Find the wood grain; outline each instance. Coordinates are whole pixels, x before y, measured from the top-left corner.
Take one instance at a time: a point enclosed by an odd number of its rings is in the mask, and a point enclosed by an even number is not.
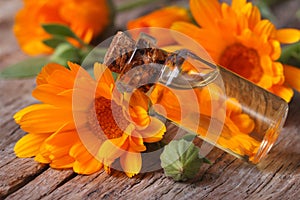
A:
[[[300,94],[296,93],[290,105],[290,109],[287,120],[277,142],[267,157],[259,165],[250,165],[216,148],[207,156],[214,164],[204,166],[200,171],[197,178],[187,183],[179,183],[165,177],[162,171],[141,174],[130,179],[121,172],[113,171],[111,176],[102,171],[88,176],[78,175],[69,170],[56,170],[37,163],[31,158],[23,159],[14,157],[13,149],[15,142],[25,134],[15,123],[12,117],[17,111],[24,107],[36,102],[31,96],[31,91],[34,87],[34,79],[24,79],[20,80],[0,80],[0,152],[0,199],[99,199],[207,199],[289,199],[296,200],[300,198]],[[0,49],[0,68],[26,57],[19,49],[12,33],[12,26],[14,13],[21,5],[20,0],[0,1],[1,12],[0,17],[1,38]],[[171,127],[169,131],[175,131]]]

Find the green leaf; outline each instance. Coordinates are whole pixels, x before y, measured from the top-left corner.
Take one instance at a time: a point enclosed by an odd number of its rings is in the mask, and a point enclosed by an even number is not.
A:
[[[81,58],[78,51],[81,51],[70,44],[64,43],[59,45],[58,45],[54,52],[50,58],[50,61],[55,62],[62,65],[66,66],[68,61],[79,63],[81,59]]]
[[[299,21],[300,19],[300,9],[298,9],[296,13],[296,17]]]
[[[58,36],[48,39],[43,40],[43,43],[48,46],[54,49],[58,46],[63,43],[70,43],[63,37],[59,37]]]
[[[127,11],[134,9],[138,7],[144,6],[146,5],[154,2],[158,0],[134,0],[136,1],[127,2],[123,4],[116,6],[115,5],[115,9],[117,13]]]
[[[86,68],[93,67],[95,62],[103,63],[104,57],[107,50],[106,48],[102,48],[89,46],[87,44],[86,48],[81,48],[79,54],[80,52],[80,57],[82,58],[81,62],[83,67]]]
[[[195,134],[187,134],[185,135],[181,138],[187,141],[192,142],[195,138],[196,137],[198,136]]]
[[[296,43],[284,46],[282,49],[281,58],[280,56],[279,61],[285,64],[293,65],[299,67],[300,67],[300,42]]]
[[[31,77],[35,76],[39,73],[43,66],[47,64],[49,62],[49,58],[47,57],[33,57],[9,66],[0,72],[0,77],[7,78],[20,78]]]
[[[88,63],[93,62],[91,63],[98,62],[103,62],[105,55],[107,51],[107,48],[103,48],[95,47],[88,46],[88,49],[87,47],[85,51],[83,48],[82,53],[82,55],[85,60],[83,61],[86,62],[90,62]]]
[[[42,26],[45,31],[50,34],[55,36],[66,37],[70,37],[76,39],[82,46],[86,46],[87,44],[84,43],[69,27],[64,25],[58,24],[54,24],[50,23],[52,24],[43,24]]]
[[[59,24],[54,24],[50,23],[52,24],[42,24],[42,28],[48,33],[52,35],[55,35],[67,37],[77,38],[76,34],[67,26]]]
[[[112,74],[114,81],[116,81],[120,74],[115,72],[112,72]]]
[[[273,14],[271,9],[270,8],[268,3],[263,1],[258,1],[254,3],[258,6],[258,7],[261,13],[261,14],[263,17],[264,18],[268,19],[274,23],[277,20],[275,15]]]

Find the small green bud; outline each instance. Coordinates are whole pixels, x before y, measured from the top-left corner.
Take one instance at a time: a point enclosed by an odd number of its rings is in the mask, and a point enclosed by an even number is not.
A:
[[[161,165],[164,170],[165,175],[172,178],[176,181],[185,181],[195,177],[199,171],[199,169],[205,159],[206,162],[208,160],[201,157],[199,157],[199,149],[191,142],[182,139],[178,141],[172,141],[164,147],[164,151],[162,153],[160,157],[161,161]]]

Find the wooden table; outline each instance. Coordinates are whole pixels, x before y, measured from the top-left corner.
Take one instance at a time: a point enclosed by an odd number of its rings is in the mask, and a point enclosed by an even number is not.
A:
[[[102,171],[88,176],[78,175],[69,170],[55,170],[46,165],[36,163],[32,158],[22,159],[15,156],[13,148],[17,140],[25,134],[12,119],[13,114],[22,108],[35,102],[31,95],[31,91],[34,87],[34,79],[24,79],[22,80],[0,80],[0,129],[0,199],[110,199],[135,199],[139,198],[146,199],[262,199],[300,199],[300,94],[296,93],[290,105],[290,111],[284,128],[277,142],[266,159],[256,166],[248,164],[218,149],[213,150],[208,157],[214,164],[202,168],[198,180],[186,183],[179,183],[165,177],[162,171],[159,171],[138,175],[133,178],[126,177],[123,173],[115,171],[111,176]],[[18,0],[0,1],[1,12],[0,17],[0,69],[6,65],[20,60],[25,57],[18,48],[11,30],[14,14],[21,5]]]

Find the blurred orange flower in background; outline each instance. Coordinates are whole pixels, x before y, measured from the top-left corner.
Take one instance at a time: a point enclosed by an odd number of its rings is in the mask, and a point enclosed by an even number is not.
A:
[[[24,0],[24,6],[17,14],[15,19],[14,32],[20,45],[22,50],[29,55],[46,54],[51,53],[53,50],[42,43],[43,40],[48,38],[49,36],[41,27],[42,24],[51,23],[56,23],[66,25],[80,38],[85,42],[88,43],[100,33],[101,33],[108,24],[110,20],[110,13],[108,4],[106,0],[87,0],[83,1],[77,0],[66,0],[62,1],[58,0],[43,0],[39,1],[29,0]]]
[[[172,43],[173,40],[171,35],[166,35],[166,31],[162,32],[161,33],[159,29],[152,28],[154,27],[165,28],[170,28],[175,21],[182,21],[189,22],[190,20],[189,14],[188,10],[182,7],[175,6],[171,6],[169,7],[165,7],[161,9],[155,11],[149,14],[136,19],[132,20],[128,22],[127,27],[129,30],[132,29],[140,28],[139,32],[143,31],[144,32],[158,39],[159,45],[166,45]],[[138,33],[135,35],[137,36],[140,34]]]
[[[128,22],[127,27],[129,29],[139,28],[146,27],[153,27],[170,28],[173,22],[176,21],[190,21],[188,10],[182,7],[174,6],[169,6],[171,7],[166,7],[155,11],[149,14],[136,19],[132,20]]]
[[[277,30],[273,24],[268,20],[262,20],[258,8],[251,3],[244,0],[233,0],[231,6],[225,3],[220,3],[216,0],[191,0],[190,5],[191,11],[193,16],[200,27],[191,23],[183,22],[179,22],[173,23],[172,28],[189,36],[194,39],[205,48],[216,63],[235,72],[256,84],[278,95],[289,102],[293,95],[292,89],[284,85],[285,81],[283,66],[281,63],[276,61],[281,56],[281,43],[293,43],[299,41],[300,35],[300,31],[296,29],[281,29]]]

